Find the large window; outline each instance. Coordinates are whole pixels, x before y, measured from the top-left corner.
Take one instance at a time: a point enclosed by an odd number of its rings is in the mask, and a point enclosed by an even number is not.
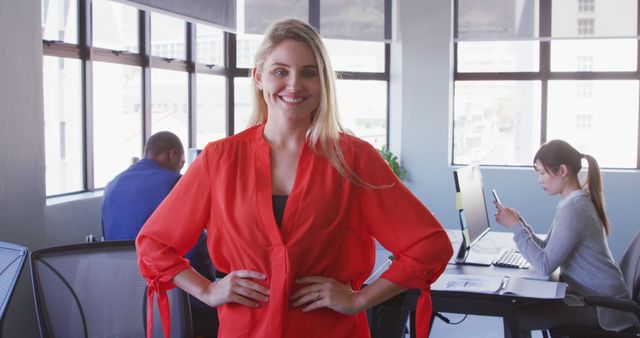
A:
[[[141,92],[138,87],[141,82],[141,67],[102,62],[93,62],[93,103],[92,107],[93,117],[93,147],[94,179],[95,186],[102,187],[114,176],[133,162],[133,157],[140,157],[140,146],[142,142],[142,125],[141,112],[135,108],[141,106]]]
[[[307,0],[247,0],[238,3],[235,34],[210,25],[185,21],[185,17],[136,8],[125,1],[99,0],[42,0],[42,18],[46,159],[46,196],[55,196],[102,189],[113,177],[142,156],[144,140],[157,131],[168,130],[178,135],[186,148],[203,148],[208,143],[243,130],[247,127],[252,107],[250,72],[254,56],[268,24],[283,17],[293,17],[309,22],[323,35],[338,78],[338,98],[342,124],[356,135],[379,147],[387,143],[389,27],[391,0],[360,0],[351,2]],[[358,12],[358,20],[345,20]]]
[[[453,164],[478,163],[496,165],[530,165],[534,154],[541,143],[551,139],[562,138],[573,144],[582,152],[595,156],[603,168],[640,168],[638,115],[640,111],[639,92],[640,71],[638,67],[638,0],[609,1],[603,0],[457,0],[455,4],[455,49],[453,147]]]
[[[55,194],[63,193],[67,190],[78,191],[82,190],[84,179],[83,175],[82,120],[81,97],[81,69],[79,60],[48,56],[44,56],[43,61],[43,80],[45,88],[49,88],[44,94],[44,105],[49,108],[45,110],[44,123],[45,128],[46,178],[46,191]]]

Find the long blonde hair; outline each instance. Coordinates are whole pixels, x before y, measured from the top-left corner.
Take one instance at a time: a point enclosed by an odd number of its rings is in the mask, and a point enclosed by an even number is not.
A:
[[[311,115],[311,123],[307,135],[311,147],[329,160],[334,168],[344,177],[356,183],[367,186],[371,186],[357,176],[347,164],[339,143],[340,133],[347,133],[340,123],[338,115],[338,109],[335,91],[336,84],[334,71],[329,60],[328,53],[320,37],[314,28],[302,21],[294,19],[288,19],[272,24],[266,33],[263,41],[256,54],[254,65],[254,69],[261,69],[266,59],[278,44],[286,40],[293,40],[307,44],[313,51],[318,68],[321,90],[319,106]],[[253,126],[266,123],[268,116],[267,105],[254,77],[253,82],[253,90],[254,100],[253,111],[249,125]]]

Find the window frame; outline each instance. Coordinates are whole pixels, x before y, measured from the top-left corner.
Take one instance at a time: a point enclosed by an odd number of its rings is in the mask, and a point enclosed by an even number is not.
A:
[[[93,113],[93,61],[136,66],[141,67],[141,96],[142,142],[139,147],[142,154],[145,140],[151,135],[151,69],[161,69],[187,72],[188,76],[188,143],[185,148],[196,147],[197,95],[196,74],[204,74],[221,76],[225,78],[226,95],[225,99],[226,137],[234,134],[234,115],[235,103],[234,82],[236,78],[246,78],[250,76],[250,68],[237,68],[236,63],[236,34],[227,31],[223,31],[224,57],[223,64],[206,64],[197,62],[196,40],[197,36],[196,24],[185,20],[186,48],[186,60],[177,60],[151,55],[150,31],[151,12],[138,8],[138,53],[113,50],[92,46],[92,0],[77,0],[78,10],[77,24],[78,28],[78,44],[43,39],[43,56],[77,59],[81,61],[81,81],[82,137],[83,189],[79,191],[70,191],[58,194],[46,194],[47,198],[60,197],[104,190],[102,187],[96,188],[94,180]],[[346,80],[378,80],[387,82],[386,135],[386,144],[389,144],[390,42],[385,40],[385,66],[383,72],[364,72],[336,71],[336,77]],[[320,0],[309,0],[309,13],[308,22],[320,32]],[[392,0],[383,0],[385,15],[385,36],[390,36]]]
[[[481,81],[540,81],[541,85],[540,140],[541,144],[547,141],[548,95],[548,82],[556,80],[640,80],[640,42],[636,47],[636,71],[595,71],[591,70],[573,71],[551,71],[551,41],[564,39],[562,38],[553,38],[551,33],[552,11],[552,0],[539,0],[539,37],[529,39],[539,43],[539,70],[535,72],[459,72],[457,63],[458,57],[458,30],[458,18],[459,0],[454,0],[453,9],[453,81]],[[603,167],[603,169],[630,170],[640,169],[640,119],[639,117],[636,159],[636,168]],[[453,125],[451,130],[452,134],[450,147],[451,155],[451,165],[461,165],[454,160],[454,151],[455,129]],[[636,36],[640,36],[640,0],[637,0],[637,11]],[[585,40],[594,39],[593,35],[576,34],[571,40]],[[492,164],[491,166],[508,167],[524,167],[525,165]],[[640,104],[636,109],[640,118]],[[452,109],[452,115],[456,110]],[[582,1],[576,4],[581,5]]]

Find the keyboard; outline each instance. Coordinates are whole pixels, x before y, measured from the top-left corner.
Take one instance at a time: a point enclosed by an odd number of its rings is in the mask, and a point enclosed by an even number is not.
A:
[[[502,249],[492,264],[497,267],[511,268],[522,269],[529,269],[530,265],[517,249]]]

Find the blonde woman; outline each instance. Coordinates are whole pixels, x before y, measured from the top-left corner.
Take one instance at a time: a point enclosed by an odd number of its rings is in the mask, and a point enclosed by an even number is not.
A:
[[[428,287],[443,271],[453,251],[443,228],[427,209],[401,184],[374,148],[367,143],[345,133],[338,122],[334,74],[321,39],[311,26],[297,20],[285,20],[274,24],[268,31],[257,55],[252,73],[256,103],[252,127],[234,136],[208,144],[172,192],[144,226],[136,241],[140,269],[152,292],[157,292],[164,323],[168,322],[165,290],[178,286],[208,305],[218,308],[220,322],[219,335],[225,337],[369,337],[364,310],[410,288],[425,290],[420,307],[427,323],[430,310]],[[215,282],[209,281],[193,270],[181,256],[189,249],[203,228],[207,229],[209,253],[217,269],[229,274]],[[375,252],[374,237],[395,254],[395,262],[378,280],[362,288],[373,267]]]

